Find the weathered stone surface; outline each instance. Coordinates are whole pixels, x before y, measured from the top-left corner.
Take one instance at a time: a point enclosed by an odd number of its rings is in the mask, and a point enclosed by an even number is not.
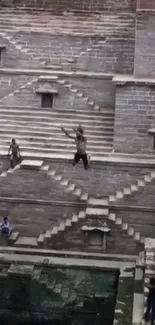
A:
[[[148,11],[141,11],[137,13],[136,22],[136,29],[135,50],[135,60],[134,73],[136,77],[155,77],[155,59],[154,55],[155,49],[155,13],[154,11],[150,11],[146,10]],[[148,4],[148,7],[149,7],[150,1],[145,1],[146,5],[146,8]],[[151,6],[152,4],[155,10],[155,1],[154,4],[151,0]],[[147,9],[151,9],[151,8],[147,8]]]
[[[31,277],[34,267],[33,265],[25,265],[11,264],[10,269],[9,267],[8,274],[11,275],[25,277]]]
[[[52,248],[59,249],[78,250],[87,251],[117,254],[121,254],[121,252],[131,255],[136,254],[139,248],[137,243],[133,240],[132,236],[127,235],[127,232],[121,229],[120,225],[116,225],[113,221],[108,220],[107,216],[102,216],[88,215],[86,219],[78,222],[73,225],[62,233],[56,236],[49,241],[48,246]],[[103,246],[96,245],[90,245],[88,242],[88,236],[82,232],[82,226],[93,227],[103,227],[105,221],[111,230],[107,235],[107,240],[106,251],[104,251]]]
[[[155,118],[154,106],[155,102],[155,87],[147,85],[131,85],[126,84],[117,86],[116,91],[115,121],[114,132],[114,147],[115,151],[130,153],[136,153],[140,152],[147,153],[152,153],[154,149],[153,144],[153,137],[149,134],[149,130],[154,126]]]
[[[14,6],[38,8],[50,9],[55,12],[60,14],[64,11],[80,11],[93,12],[107,10],[114,10],[112,11],[119,10],[134,10],[136,1],[134,0],[122,0],[112,1],[108,0],[104,1],[100,0],[96,3],[96,1],[92,1],[90,5],[90,1],[86,1],[66,0],[68,1],[61,0],[57,3],[56,4],[54,0],[40,0],[42,1],[36,0],[27,0],[29,1],[23,0],[14,0],[10,1],[6,0],[1,0],[1,5],[5,7],[10,7]]]
[[[40,169],[43,164],[43,161],[39,160],[26,160],[26,159],[22,161],[20,165],[20,168],[25,169],[34,169],[32,170],[36,169]]]

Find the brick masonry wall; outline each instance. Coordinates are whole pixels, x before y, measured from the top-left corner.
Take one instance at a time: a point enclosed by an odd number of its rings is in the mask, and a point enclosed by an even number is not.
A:
[[[151,181],[153,182],[147,184],[145,187],[141,187],[141,189],[136,193],[131,194],[133,195],[127,196],[122,200],[120,200],[120,204],[123,205],[134,206],[138,207],[138,206],[151,208],[155,208],[155,202],[154,198],[155,188],[155,181]],[[146,214],[147,216],[147,213]]]
[[[18,90],[21,86],[26,84],[28,82],[32,82],[30,81],[34,78],[28,75],[20,75],[0,74],[0,100],[4,101],[3,100],[3,96],[4,97],[13,92],[16,90]],[[11,102],[11,97],[10,100]],[[0,103],[1,105],[1,101]]]
[[[58,174],[63,174],[65,179],[69,179],[73,183],[75,183],[78,187],[82,188],[83,192],[87,193],[91,196],[96,197],[105,197],[111,194],[115,194],[116,190],[121,190],[128,185],[135,184],[136,180],[142,177],[151,171],[147,168],[143,168],[124,166],[115,166],[107,164],[105,165],[91,165],[87,172],[83,168],[82,161],[73,169],[71,162],[65,163],[66,162],[58,163],[52,162],[51,167],[52,169],[57,170]]]
[[[135,51],[135,60],[134,73],[136,77],[155,77],[155,55],[154,57],[155,49],[155,12],[147,11],[143,11],[141,12],[137,12],[136,34]]]
[[[50,8],[53,12],[60,13],[67,10],[74,11],[85,11],[92,12],[108,10],[117,11],[117,10],[126,11],[134,11],[136,6],[136,1],[134,0],[98,0],[97,2],[94,0],[91,1],[87,0],[60,0],[58,1],[50,0],[1,0],[1,5],[5,7],[18,6],[43,8],[48,9]]]
[[[106,37],[95,37],[60,35],[49,35],[38,33],[22,33],[24,32],[14,33],[9,32],[9,35],[13,36],[13,39],[19,43],[17,45],[22,44],[23,48],[29,51],[26,54],[15,48],[12,44],[8,46],[8,42],[4,38],[3,42],[7,47],[3,54],[2,63],[4,67],[16,68],[17,66],[20,68],[34,68],[39,67],[42,65],[62,64],[64,69],[68,70],[83,70],[103,72],[129,73],[133,73],[134,51],[134,19],[133,22],[133,28],[125,35],[121,35],[121,32],[116,35],[116,30],[112,30],[110,26],[110,35],[107,36],[105,43],[99,44],[99,41],[103,41]],[[68,59],[75,61],[69,64]]]
[[[119,218],[120,217],[123,219],[124,223],[129,223],[131,227],[132,227],[137,231],[141,233],[141,236],[146,237],[154,238],[155,228],[155,223],[154,212],[137,211],[133,211],[129,210],[131,211],[115,211],[115,212]],[[141,204],[146,205],[145,204],[145,203],[143,204],[143,201],[141,201]],[[142,199],[142,196],[141,197]]]
[[[141,9],[142,10],[147,9],[145,10],[151,9],[155,9],[155,0],[146,0],[148,1],[144,0],[138,0],[137,3],[137,9]]]
[[[107,223],[111,230],[108,235],[107,242],[107,248],[105,252],[115,254],[129,254],[137,254],[138,245],[133,239],[133,238],[127,235],[125,231],[121,230],[120,226],[116,226],[113,222],[106,219],[106,217],[101,217],[89,216],[86,220],[78,222],[79,223],[74,225],[64,232],[52,239],[48,246],[57,249],[77,250],[97,252],[104,252],[103,247],[99,246],[93,246],[86,243],[86,238],[82,230],[81,231],[82,226],[92,226],[90,227],[96,226],[101,227],[104,222],[108,222]]]
[[[41,231],[45,232],[50,229],[54,226],[59,226],[60,222],[64,221],[68,218],[71,218],[73,213],[78,213],[80,209],[79,207],[71,206],[66,206],[62,204],[54,206],[50,205],[22,203],[8,203],[0,202],[0,222],[2,222],[4,217],[8,217],[15,231],[19,232],[21,236],[39,236]]]
[[[114,150],[116,151],[130,153],[136,153],[140,152],[144,153],[148,153],[152,152],[153,148],[153,137],[147,133],[150,128],[154,127],[155,119],[155,112],[154,108],[155,102],[155,87],[151,86],[136,84],[138,85],[130,85],[126,84],[122,86],[117,86],[116,91],[115,117],[114,136]]]
[[[36,90],[41,87],[46,88],[55,88],[58,92],[58,96],[55,96],[53,102],[53,108],[80,109],[91,110],[90,106],[84,100],[73,93],[66,87],[57,83],[53,82],[48,83],[44,82],[37,82],[32,85],[26,87],[26,89],[21,89],[19,93],[15,93],[14,96],[3,100],[2,102],[7,105],[14,106],[21,106],[41,107],[41,95],[36,94]],[[115,104],[115,86],[112,82],[112,77],[107,77],[101,79],[95,78],[89,77],[91,78],[85,77],[69,78],[65,76],[62,76],[62,79],[64,79],[71,84],[80,91],[84,93],[90,100],[92,100],[102,108],[113,108]],[[18,89],[28,81],[30,81],[34,78],[33,76],[19,75],[1,75],[0,80],[0,85],[2,82],[2,87],[0,91],[0,96],[2,96],[9,93],[16,89]]]
[[[1,67],[13,68],[17,68],[18,66],[18,69],[22,68],[26,69],[31,68],[38,68],[40,65],[37,60],[35,60],[29,55],[25,54],[25,53],[20,51],[20,49],[18,49],[12,44],[8,42],[9,41],[1,36],[0,37],[0,44],[4,44],[6,47],[6,49],[2,51],[1,56]],[[12,36],[12,33],[11,34]]]

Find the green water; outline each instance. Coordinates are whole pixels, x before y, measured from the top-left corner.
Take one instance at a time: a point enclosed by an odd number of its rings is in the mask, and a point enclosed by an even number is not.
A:
[[[5,278],[0,278],[0,325],[58,325],[112,325],[113,323],[118,281],[118,272],[105,271],[90,269],[64,268],[53,268],[48,266],[43,268],[39,280],[28,278],[9,276]]]

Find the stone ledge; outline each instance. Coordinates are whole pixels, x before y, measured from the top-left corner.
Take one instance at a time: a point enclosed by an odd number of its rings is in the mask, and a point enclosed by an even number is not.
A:
[[[148,85],[155,86],[155,79],[153,78],[136,78],[132,75],[115,75],[112,80],[113,83],[120,86],[123,86],[127,84],[136,85],[142,85],[146,86]]]
[[[42,168],[43,162],[44,161],[38,160],[26,160],[26,159],[22,161],[20,165],[20,168],[23,169],[27,169],[40,170],[41,166]]]
[[[0,68],[0,73],[3,74],[8,74],[19,75],[23,74],[33,76],[38,76],[42,75],[53,76],[53,75],[70,77],[74,78],[83,77],[90,78],[103,79],[107,79],[112,80],[114,74],[110,73],[94,72],[82,71],[78,71],[74,72],[70,71],[51,70],[51,71],[44,69],[22,69],[4,68]]]
[[[11,264],[11,265],[8,271],[8,274],[14,276],[29,277],[33,276],[32,275],[32,274],[34,267],[33,265],[23,265]]]
[[[43,205],[54,206],[78,207],[81,209],[82,208],[86,208],[86,203],[82,202],[64,201],[54,201],[50,200],[34,199],[21,198],[13,197],[0,197],[0,202],[16,203],[31,204]]]
[[[109,261],[105,259],[106,260],[84,259],[71,257],[67,258],[65,257],[61,257],[39,256],[36,251],[36,254],[34,255],[17,254],[1,253],[0,256],[0,263],[3,264],[9,263],[14,264],[23,265],[48,266],[46,265],[51,266],[70,267],[81,268],[81,266],[84,270],[85,268],[96,269],[104,269],[108,271],[114,270],[122,272],[128,269],[135,267],[135,260],[134,262],[130,261],[129,262],[125,261],[126,262],[120,261]]]
[[[6,45],[4,44],[0,44],[0,50],[5,50],[6,49]]]
[[[137,258],[137,255],[109,254],[93,253],[77,251],[67,251],[46,249],[30,248],[12,247],[0,246],[0,254],[4,253],[5,254],[14,254],[37,255],[42,256],[40,255],[47,256],[67,257],[86,259],[92,258],[90,259],[108,260],[119,261],[121,260],[125,262],[126,261],[130,261],[135,262]]]
[[[49,88],[43,88],[39,87],[41,88],[36,89],[35,93],[36,91],[36,94],[47,94],[58,95],[58,91],[55,89],[50,88],[52,89]]]

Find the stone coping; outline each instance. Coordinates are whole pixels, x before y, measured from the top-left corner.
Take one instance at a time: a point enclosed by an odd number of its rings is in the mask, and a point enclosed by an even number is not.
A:
[[[80,209],[85,208],[86,208],[86,204],[85,202],[63,201],[55,201],[51,199],[51,200],[34,199],[15,197],[0,197],[0,202],[18,203],[29,204],[45,205],[52,206],[58,206],[75,207],[79,207]]]
[[[70,77],[86,77],[86,78],[109,79],[111,80],[114,74],[110,73],[95,72],[91,71],[92,72],[86,71],[66,71],[56,70],[38,69],[23,69],[5,68],[0,68],[0,73],[3,74],[3,73],[5,74],[22,75],[20,74],[40,76],[41,75],[54,75]]]
[[[155,155],[138,154],[122,154],[124,153],[117,154],[113,153],[106,156],[95,156],[95,155],[90,157],[90,162],[93,167],[98,165],[102,166],[107,164],[112,165],[140,167],[149,168],[155,168]],[[22,158],[24,159],[28,159],[32,160],[41,159],[45,162],[49,161],[50,163],[53,159],[56,162],[68,162],[73,160],[73,154],[63,154],[51,153],[47,154],[27,152],[26,151],[22,151]],[[0,159],[8,159],[7,153],[6,150],[1,150],[0,148]]]
[[[0,44],[0,50],[5,50],[6,49],[6,45],[4,44]]]
[[[58,95],[58,91],[56,89],[44,88],[43,87],[41,88],[41,87],[35,90],[36,94],[47,94]]]
[[[115,75],[112,80],[114,84],[122,86],[128,84],[129,84],[146,85],[144,86],[150,85],[155,86],[155,78],[137,78],[133,76],[135,75]]]
[[[58,250],[45,249],[31,248],[20,248],[9,246],[0,246],[0,254],[14,254],[35,255],[39,256],[62,257],[66,258],[67,257],[77,258],[81,259],[108,260],[127,262],[131,262],[135,263],[138,256],[134,255],[112,254],[108,254],[102,253],[104,254],[99,253],[87,252],[76,251]]]
[[[121,274],[125,272],[126,269],[129,269],[135,267],[135,262],[119,261],[98,260],[90,259],[85,259],[69,257],[70,258],[60,257],[40,256],[36,254],[36,255],[17,254],[11,253],[13,254],[7,253],[0,253],[0,263],[3,264],[8,263],[30,265],[51,266],[55,267],[59,266],[64,267],[87,268],[96,269],[112,270],[120,271]]]

